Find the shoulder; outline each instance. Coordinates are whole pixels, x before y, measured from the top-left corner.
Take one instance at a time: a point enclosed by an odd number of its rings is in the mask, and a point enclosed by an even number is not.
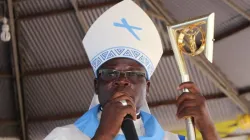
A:
[[[170,140],[168,139],[175,140],[185,140],[185,137],[177,134],[171,133],[172,132],[165,131],[165,133],[164,140]]]
[[[51,132],[48,136],[43,139],[45,140],[70,140],[75,139],[90,140],[90,138],[82,133],[79,129],[74,126],[76,125],[70,124],[72,125],[67,125],[62,127],[58,127],[51,131]]]

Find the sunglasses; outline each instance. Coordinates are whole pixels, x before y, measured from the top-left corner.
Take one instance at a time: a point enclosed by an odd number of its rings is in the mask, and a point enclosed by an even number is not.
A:
[[[98,72],[98,78],[102,78],[100,79],[107,81],[112,81],[116,80],[122,75],[128,79],[129,81],[134,82],[135,82],[142,79],[146,78],[146,74],[144,72],[136,71],[120,71],[112,69],[100,69]]]

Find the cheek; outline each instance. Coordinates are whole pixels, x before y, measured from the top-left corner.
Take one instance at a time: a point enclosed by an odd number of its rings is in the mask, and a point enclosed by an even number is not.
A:
[[[108,101],[112,96],[112,92],[113,94],[112,89],[112,88],[111,84],[107,83],[103,84],[105,83],[100,83],[100,85],[98,89],[98,92],[99,100],[102,105],[106,103],[106,101]]]
[[[138,84],[136,89],[135,87],[135,92],[136,96],[135,94],[135,100],[136,104],[140,105],[142,103],[143,99],[146,99],[147,90],[146,89],[146,84],[140,84],[139,86]]]
[[[99,90],[99,92],[107,91],[111,90],[112,86],[112,84],[110,83],[100,83]]]

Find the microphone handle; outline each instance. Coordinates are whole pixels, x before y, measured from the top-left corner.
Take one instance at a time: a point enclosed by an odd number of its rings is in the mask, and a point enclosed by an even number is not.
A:
[[[134,125],[132,116],[128,114],[128,115],[125,116],[121,127],[126,139],[127,140],[139,140],[138,136],[136,132],[135,126]]]

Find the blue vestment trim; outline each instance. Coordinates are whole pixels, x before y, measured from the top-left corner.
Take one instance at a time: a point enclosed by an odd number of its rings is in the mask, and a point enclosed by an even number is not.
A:
[[[91,138],[93,138],[97,129],[99,125],[99,121],[97,117],[100,105],[97,105],[87,112],[74,123],[75,126],[83,133]],[[165,133],[158,122],[155,117],[152,116],[152,115],[145,112],[141,111],[141,115],[145,130],[145,136],[139,136],[139,139],[142,140],[162,140],[164,137]],[[115,139],[116,140],[125,140],[125,139],[124,135],[118,134]]]

